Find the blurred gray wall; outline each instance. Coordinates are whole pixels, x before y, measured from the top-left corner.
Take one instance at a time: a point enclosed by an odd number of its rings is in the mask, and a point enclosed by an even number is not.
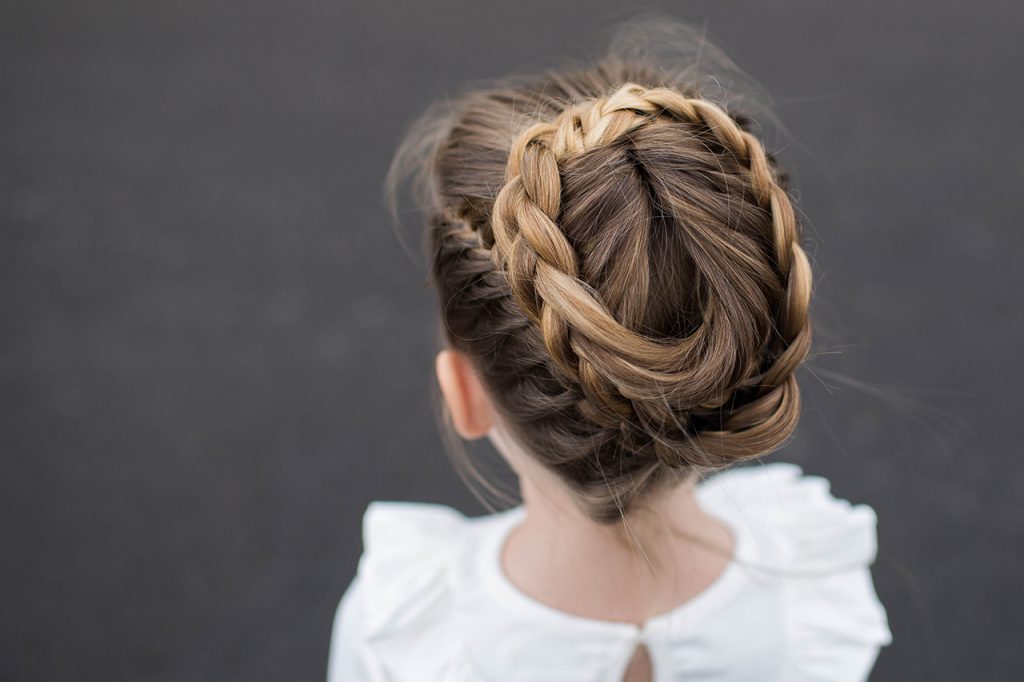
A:
[[[483,512],[449,465],[434,424],[431,395],[434,311],[423,268],[402,250],[378,197],[391,150],[410,121],[432,98],[471,80],[544,65],[549,56],[598,51],[594,38],[609,23],[630,16],[619,2],[160,2],[4,2],[0,13],[0,532],[3,539],[0,678],[7,680],[322,680],[332,615],[360,554],[359,517],[369,499],[430,500]],[[877,509],[881,549],[874,575],[896,639],[879,658],[874,679],[1012,680],[1024,670],[1020,584],[1024,550],[1024,459],[1020,442],[1022,238],[1020,211],[1024,141],[1020,79],[1024,8],[1006,2],[774,2],[654,4],[702,26],[775,97],[775,110],[794,135],[780,155],[795,177],[816,273],[817,353],[801,377],[806,405],[798,438],[771,459],[794,461],[832,479],[834,493]]]

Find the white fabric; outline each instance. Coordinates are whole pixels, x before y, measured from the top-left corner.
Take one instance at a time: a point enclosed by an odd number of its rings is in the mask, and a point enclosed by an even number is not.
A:
[[[506,536],[523,515],[523,507],[473,518],[441,504],[372,501],[363,518],[364,551],[356,576],[339,603],[331,641],[327,682],[557,682],[619,682],[639,642],[648,646],[656,681],[865,681],[882,646],[892,643],[886,612],[875,591],[870,569],[877,553],[875,510],[833,497],[827,479],[806,475],[796,464],[778,462],[725,470],[703,480],[697,488],[699,506],[731,526],[737,538],[736,559],[717,580],[692,600],[640,626],[577,617],[536,601],[515,587],[501,571],[499,555]]]

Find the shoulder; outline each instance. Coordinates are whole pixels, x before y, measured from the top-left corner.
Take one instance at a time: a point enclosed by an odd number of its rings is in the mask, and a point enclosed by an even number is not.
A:
[[[355,577],[338,606],[332,635],[329,682],[387,679],[448,679],[457,663],[457,639],[454,635],[455,590],[457,562],[466,555],[465,548],[483,524],[450,507],[438,504],[391,501],[373,501],[367,507],[362,518],[363,550]]]
[[[771,586],[782,594],[789,652],[785,678],[796,680],[865,680],[873,666],[880,648],[892,642],[886,611],[874,588],[871,567],[877,556],[877,514],[868,504],[854,504],[832,494],[830,482],[824,477],[805,474],[800,466],[785,461],[737,468],[716,474],[701,483],[699,495],[709,511],[719,513],[750,538],[743,561],[749,561],[748,572],[759,583]]]

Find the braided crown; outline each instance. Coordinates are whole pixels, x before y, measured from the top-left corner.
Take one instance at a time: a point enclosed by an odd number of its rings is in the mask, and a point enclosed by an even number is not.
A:
[[[799,392],[793,372],[809,351],[811,333],[808,315],[811,293],[811,267],[799,243],[795,212],[759,141],[716,104],[705,99],[687,97],[673,89],[626,83],[607,96],[572,103],[551,121],[535,123],[517,136],[509,153],[504,184],[494,202],[490,226],[493,238],[490,251],[496,269],[504,270],[512,297],[527,318],[538,326],[557,375],[568,385],[578,386],[583,396],[577,405],[584,417],[599,425],[613,428],[633,422],[649,425],[658,455],[666,464],[679,466],[680,439],[697,439],[703,447],[752,453],[778,445],[780,438],[792,431],[799,414]],[[762,310],[773,329],[778,353],[752,347],[750,328],[765,324],[742,306],[729,306],[728,280],[705,273],[703,280],[713,285],[704,302],[699,327],[682,338],[650,337],[618,321],[595,288],[580,277],[578,255],[558,224],[562,203],[562,170],[565,163],[594,149],[624,140],[640,128],[668,120],[700,125],[747,169],[754,202],[771,215],[773,263],[770,273],[785,293],[781,310]],[[727,240],[720,243],[727,273],[765,272],[766,264]],[[682,229],[701,230],[700,222],[688,219],[686,207],[670,201],[666,206]],[[685,415],[716,414],[715,428],[696,428],[685,423]],[[744,400],[737,405],[737,391],[744,391]]]

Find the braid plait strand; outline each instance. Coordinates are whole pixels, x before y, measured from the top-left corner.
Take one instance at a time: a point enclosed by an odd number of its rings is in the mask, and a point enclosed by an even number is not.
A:
[[[799,414],[799,392],[793,372],[809,351],[811,334],[808,315],[811,293],[811,267],[800,244],[795,213],[785,189],[780,186],[761,143],[715,103],[663,87],[649,88],[627,82],[608,96],[569,104],[554,120],[535,123],[519,134],[510,148],[504,185],[495,198],[491,219],[490,255],[496,268],[504,271],[512,297],[530,321],[538,326],[557,373],[568,384],[577,384],[585,397],[577,404],[583,415],[597,425],[629,431],[625,425],[638,418],[654,441],[654,450],[664,463],[680,467],[680,442],[696,439],[702,447],[722,451],[756,452],[760,447],[777,443],[779,435],[792,429]],[[704,127],[749,170],[754,201],[772,216],[771,244],[786,298],[772,325],[785,348],[766,363],[751,364],[749,335],[739,331],[746,317],[709,295],[698,327],[684,338],[654,338],[619,323],[593,286],[580,279],[578,255],[557,222],[562,205],[561,167],[567,160],[628,137],[630,133],[664,117]],[[725,413],[718,428],[687,429],[679,415],[724,406],[739,388],[754,389],[749,400]],[[737,250],[729,255],[741,263],[749,256]],[[651,386],[658,388],[659,401],[651,400]],[[707,358],[729,358],[725,366]],[[677,216],[679,224],[686,225],[685,216]]]

